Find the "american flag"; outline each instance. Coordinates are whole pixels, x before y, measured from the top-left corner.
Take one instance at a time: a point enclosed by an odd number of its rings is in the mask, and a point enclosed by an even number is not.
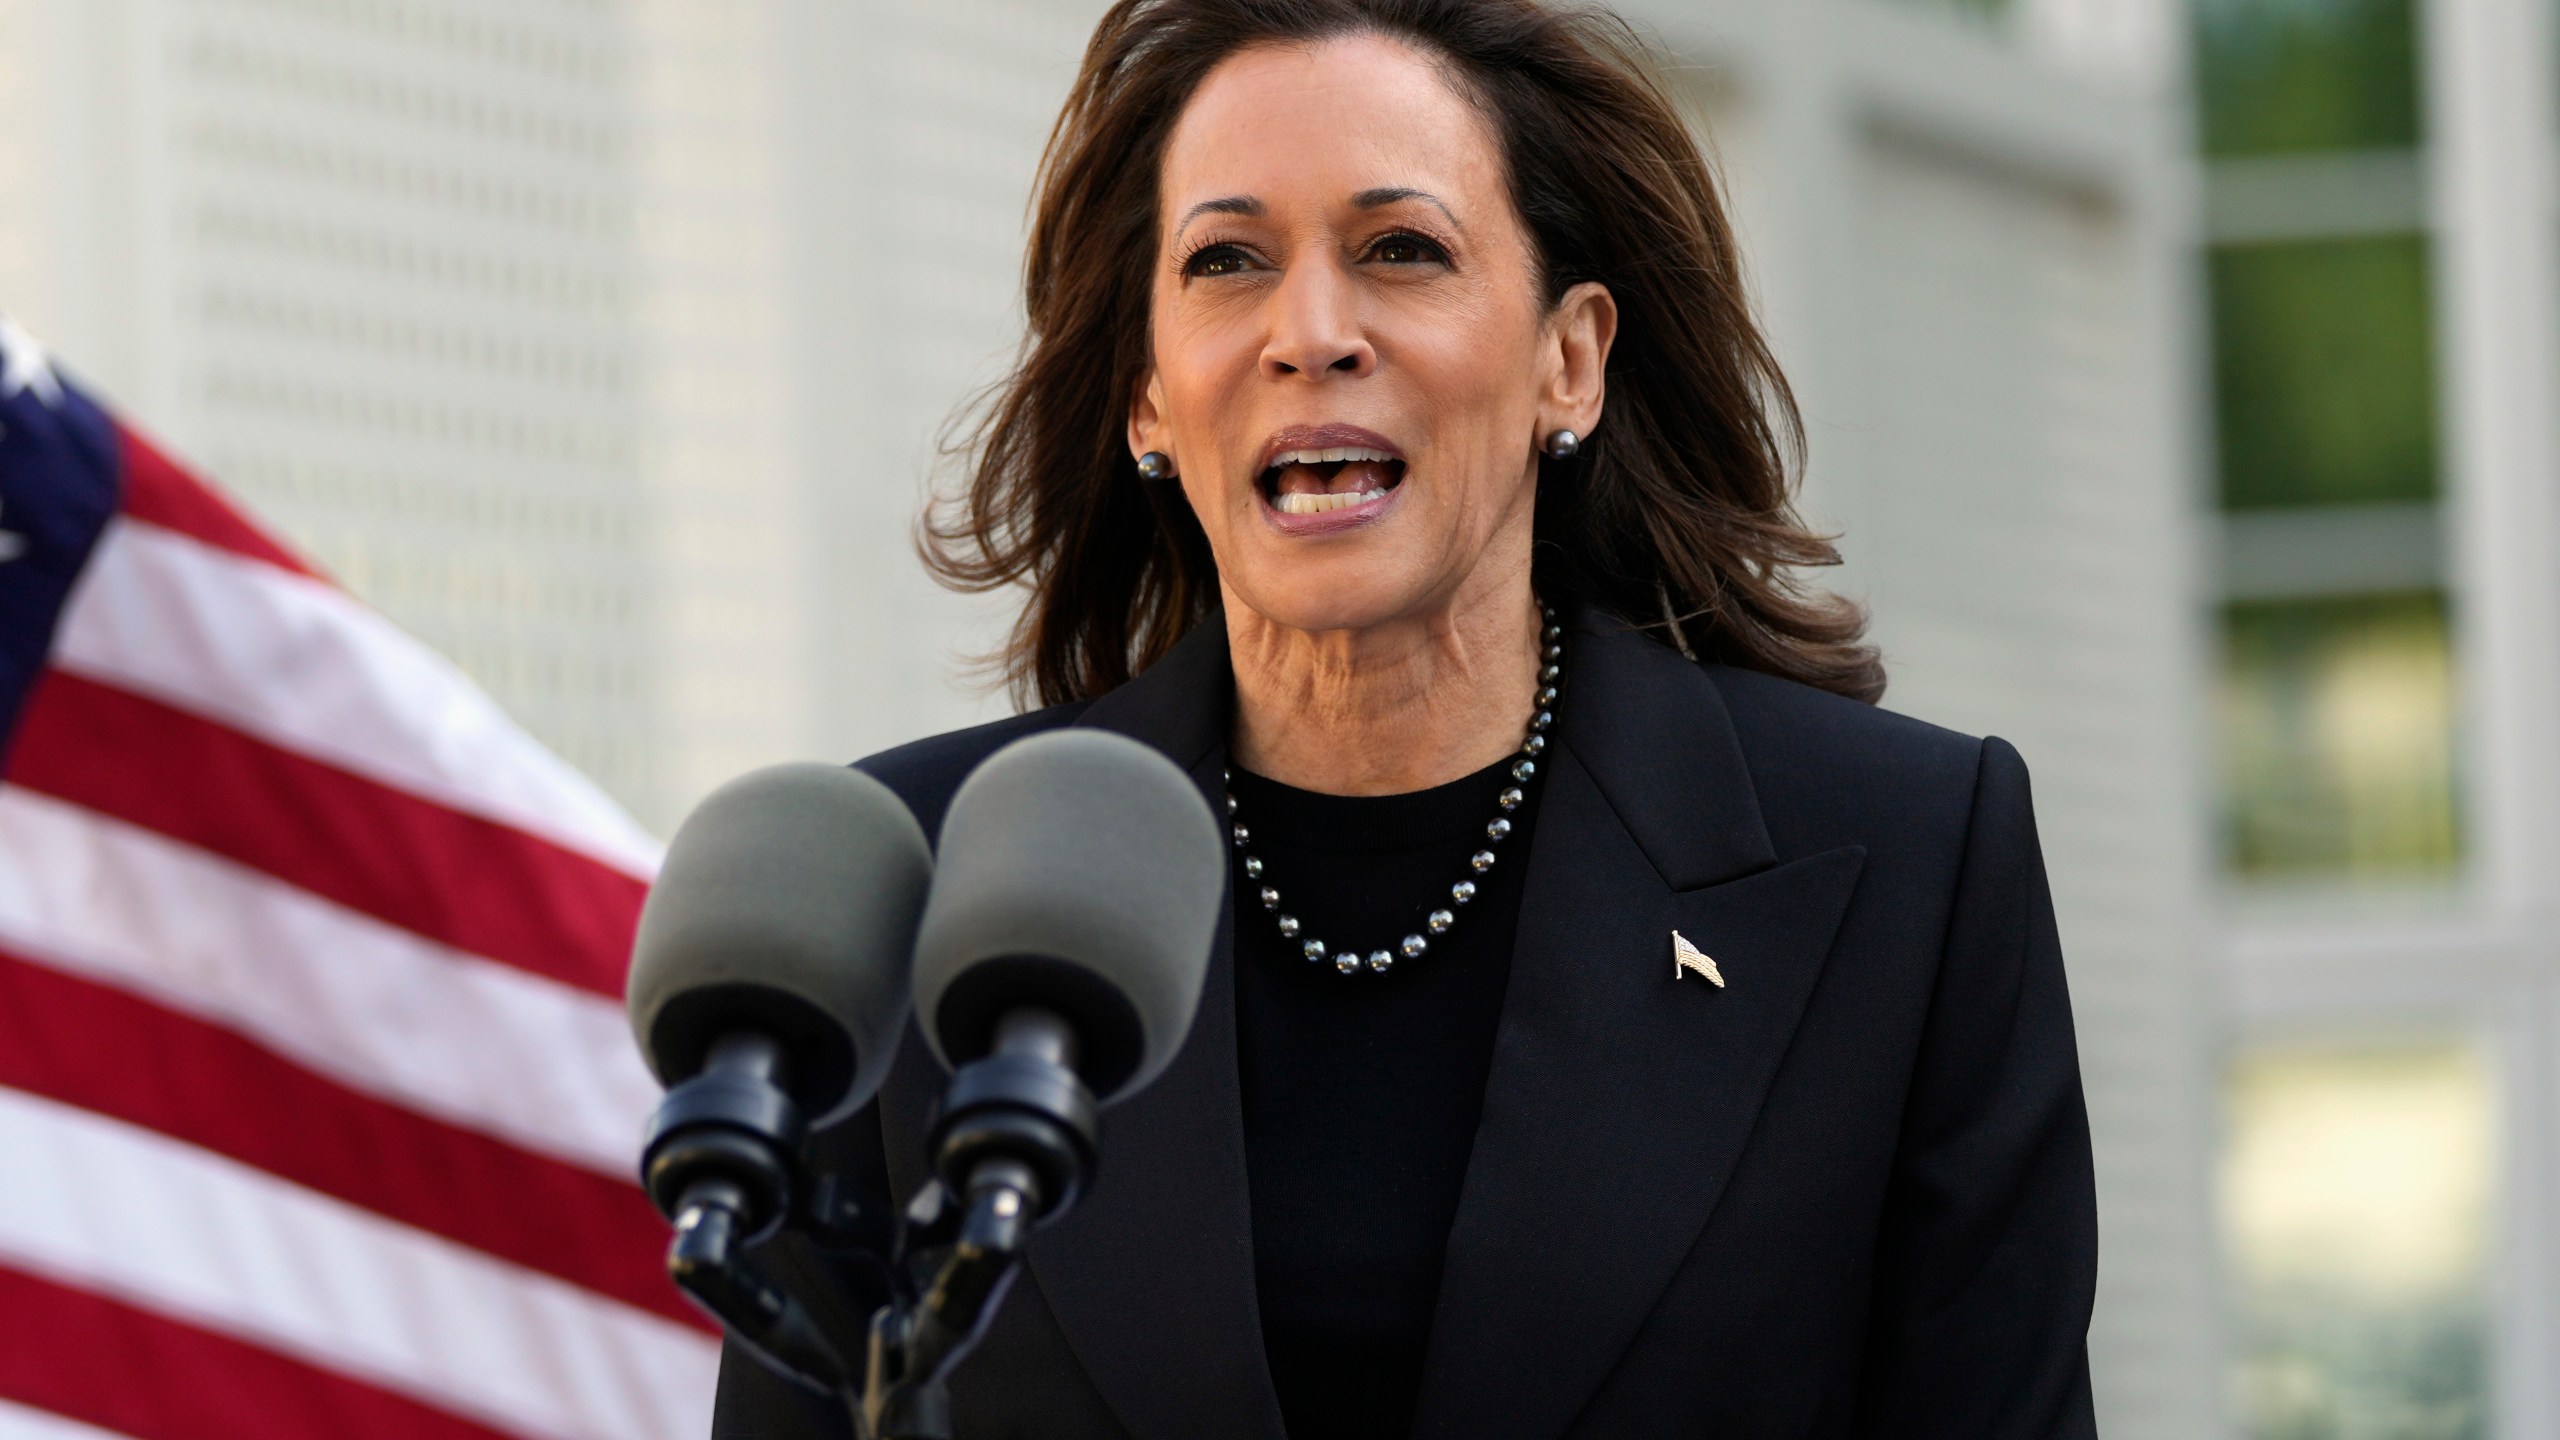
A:
[[[631,1178],[639,1127],[657,1092],[635,1054],[618,1000],[632,926],[659,848],[593,786],[516,728],[458,671],[374,614],[83,395],[17,325],[0,317],[0,1440],[346,1440],[350,1437],[697,1437],[707,1432],[717,1343],[659,1270],[666,1230]]]

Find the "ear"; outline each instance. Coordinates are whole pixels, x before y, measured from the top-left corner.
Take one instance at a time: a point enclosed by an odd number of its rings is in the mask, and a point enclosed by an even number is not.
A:
[[[1156,370],[1150,365],[1141,380],[1131,406],[1127,428],[1127,439],[1133,457],[1152,451],[1159,451],[1174,459],[1179,474],[1179,455],[1175,452],[1164,416],[1162,385]]]
[[[1537,440],[1557,429],[1568,429],[1587,437],[1598,426],[1604,406],[1606,362],[1617,331],[1618,313],[1613,294],[1602,284],[1586,281],[1570,288],[1551,311],[1548,321],[1552,367],[1540,400]]]

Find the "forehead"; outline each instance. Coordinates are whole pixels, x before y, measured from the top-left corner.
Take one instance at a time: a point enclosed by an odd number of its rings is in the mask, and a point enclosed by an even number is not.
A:
[[[1187,105],[1167,146],[1161,184],[1167,214],[1178,214],[1202,200],[1248,195],[1276,207],[1296,202],[1335,203],[1366,189],[1408,186],[1438,195],[1464,222],[1472,211],[1505,204],[1503,165],[1493,127],[1432,58],[1404,42],[1366,33],[1305,44],[1259,46],[1230,56],[1211,71]]]

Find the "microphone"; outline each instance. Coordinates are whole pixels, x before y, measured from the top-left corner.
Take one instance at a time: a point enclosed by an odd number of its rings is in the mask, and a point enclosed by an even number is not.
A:
[[[876,780],[847,768],[801,762],[755,771],[712,792],[681,825],[643,906],[625,994],[633,1032],[654,1074],[671,1089],[651,1119],[641,1170],[652,1200],[676,1225],[669,1272],[696,1300],[798,1377],[830,1389],[845,1383],[840,1364],[799,1307],[744,1262],[741,1252],[809,1202],[797,1193],[801,1144],[810,1128],[844,1118],[872,1098],[887,1071],[908,1014],[910,955],[933,864],[923,834],[903,802]]]
[[[954,1077],[933,1132],[935,1170],[954,1196],[972,1203],[993,1194],[992,1215],[1012,1234],[985,1238],[1009,1251],[1019,1224],[1057,1214],[1073,1203],[1095,1164],[1096,1109],[1136,1093],[1166,1068],[1188,1034],[1204,980],[1226,878],[1222,835],[1199,791],[1175,764],[1140,742],[1100,729],[1064,729],[1017,741],[991,755],[961,785],[943,822],[938,870],[917,935],[913,993],[923,1034]]]

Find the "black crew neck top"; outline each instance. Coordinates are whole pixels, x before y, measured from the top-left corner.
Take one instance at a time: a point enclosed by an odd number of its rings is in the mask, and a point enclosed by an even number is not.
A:
[[[1289,1434],[1299,1440],[1404,1440],[1411,1430],[1445,1250],[1474,1136],[1510,966],[1527,852],[1542,784],[1530,784],[1508,838],[1494,845],[1485,836],[1513,759],[1428,791],[1376,798],[1309,793],[1237,769],[1230,784],[1265,875],[1251,880],[1234,857],[1238,1050],[1258,1294],[1269,1365]],[[1397,959],[1389,973],[1338,974],[1332,961],[1303,959],[1303,940],[1391,952],[1438,907],[1453,908],[1458,923],[1419,960]],[[1304,928],[1285,940],[1258,896],[1267,883]],[[1451,884],[1474,878],[1479,892],[1466,906],[1450,905]],[[1484,847],[1498,855],[1490,874],[1474,876],[1467,856]]]

